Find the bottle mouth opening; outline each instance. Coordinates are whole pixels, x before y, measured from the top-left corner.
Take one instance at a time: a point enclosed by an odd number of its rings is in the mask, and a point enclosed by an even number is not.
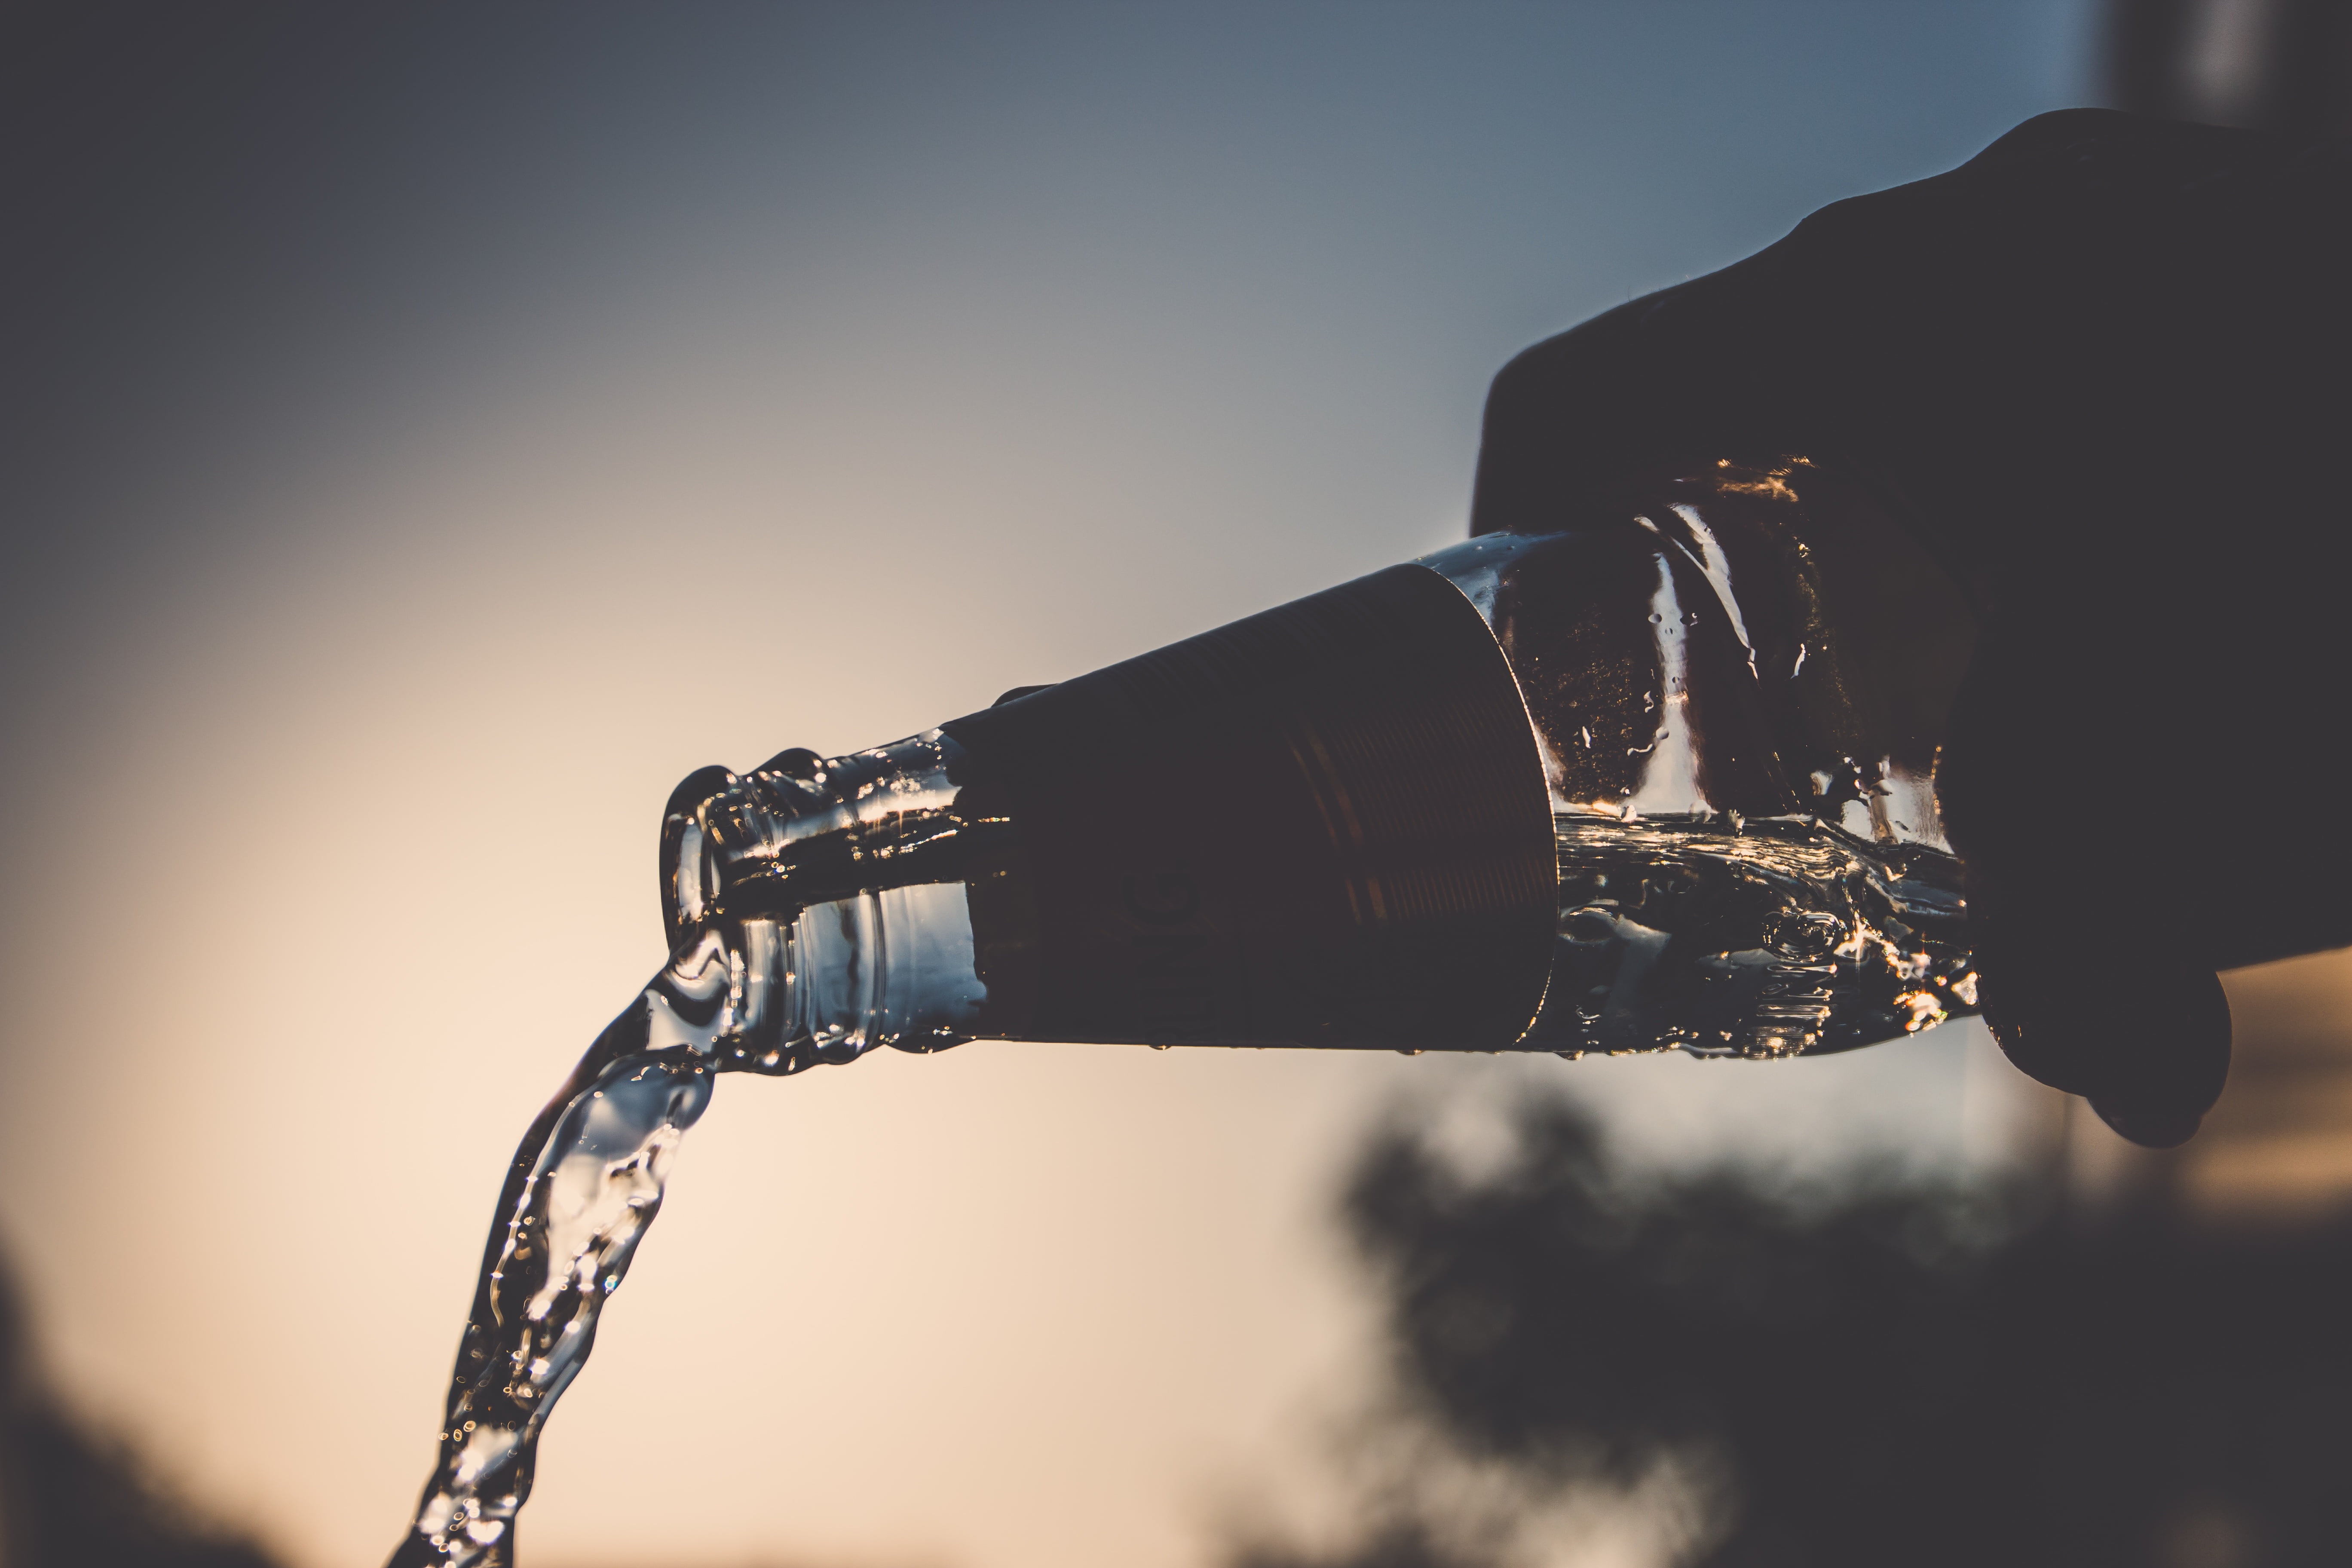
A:
[[[675,786],[664,808],[659,851],[659,887],[663,923],[672,951],[703,921],[709,899],[716,893],[716,868],[707,862],[700,807],[739,782],[730,770],[714,764],[693,771]]]

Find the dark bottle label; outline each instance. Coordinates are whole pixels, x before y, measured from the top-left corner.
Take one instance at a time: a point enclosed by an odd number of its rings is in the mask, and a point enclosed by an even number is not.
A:
[[[943,725],[965,753],[957,813],[975,826],[1001,819],[1012,830],[969,868],[968,886],[977,964],[990,993],[980,1032],[992,1037],[1158,1043],[1499,1048],[1517,1043],[1540,1008],[1551,956],[1558,879],[1550,804],[1532,726],[1510,668],[1478,610],[1449,582],[1423,566],[1399,566]]]

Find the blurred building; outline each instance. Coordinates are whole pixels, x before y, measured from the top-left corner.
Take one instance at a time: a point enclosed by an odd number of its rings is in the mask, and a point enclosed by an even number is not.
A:
[[[2340,134],[2352,130],[2352,8],[2336,0],[2111,0],[2105,50],[2108,101],[2116,108],[2194,121],[2309,134]]]

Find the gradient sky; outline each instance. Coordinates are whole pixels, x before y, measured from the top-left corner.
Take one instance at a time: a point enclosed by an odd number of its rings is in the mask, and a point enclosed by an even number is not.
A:
[[[303,1567],[375,1560],[394,1543],[432,1453],[437,1403],[500,1169],[530,1112],[661,954],[652,867],[659,805],[695,765],[873,743],[1432,548],[1462,533],[1485,381],[1515,350],[1609,306],[1750,253],[1824,202],[1949,168],[2027,114],[2087,99],[2084,5],[438,6],[380,12],[17,15],[8,71],[5,507],[6,1096],[0,1099],[0,1223],[60,1384]],[[1320,1224],[1333,1179],[1368,1119],[1400,1098],[1458,1104],[1466,1148],[1496,1096],[1569,1080],[1659,1159],[1746,1149],[1791,1160],[1878,1143],[1958,1158],[1969,1030],[1832,1061],[1756,1066],[990,1046],[721,1089],[588,1372],[554,1420],[522,1537],[533,1561],[1175,1567],[1198,1561],[1223,1508],[1310,1498],[1327,1429],[1360,1393],[1370,1309]]]

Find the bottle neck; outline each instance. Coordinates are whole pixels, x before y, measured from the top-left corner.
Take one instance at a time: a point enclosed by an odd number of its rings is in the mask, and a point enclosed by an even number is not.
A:
[[[1549,802],[1527,707],[1486,621],[1447,579],[1404,565],[971,715],[895,745],[834,760],[792,752],[674,810],[666,827],[665,903],[675,940],[772,926],[761,1018],[766,1045],[734,1056],[774,1071],[885,1043],[922,1046],[961,1036],[1137,1042],[1503,1048],[1517,1042],[1538,1011],[1549,971],[1558,886]],[[730,943],[756,972],[750,936]]]

